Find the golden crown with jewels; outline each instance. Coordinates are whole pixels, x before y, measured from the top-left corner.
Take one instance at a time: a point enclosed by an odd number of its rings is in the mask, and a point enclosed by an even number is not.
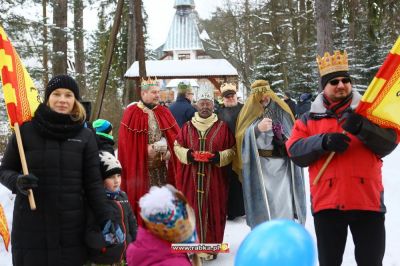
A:
[[[141,88],[145,90],[147,90],[155,87],[158,88],[159,88],[159,84],[157,79],[155,76],[154,79],[151,79],[149,76],[147,80],[143,78],[142,79],[141,84]]]
[[[335,50],[332,56],[331,54],[330,56],[329,52],[325,52],[323,57],[317,56],[317,58],[316,58],[320,74],[321,77],[327,74],[335,72],[343,71],[347,71],[349,70],[348,63],[348,56],[346,50],[342,53],[339,52],[341,51]]]

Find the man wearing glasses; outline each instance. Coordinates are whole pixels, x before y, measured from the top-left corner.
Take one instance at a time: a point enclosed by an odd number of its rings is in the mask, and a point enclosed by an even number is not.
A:
[[[236,84],[230,83],[223,83],[220,89],[223,100],[223,107],[219,109],[217,114],[219,119],[227,123],[230,130],[235,136],[236,121],[243,104],[238,102]],[[229,180],[228,207],[228,220],[233,220],[237,217],[245,215],[242,186],[236,173],[232,169],[232,165],[228,165],[227,169]]]
[[[323,91],[317,97],[311,106],[310,111],[297,120],[293,129],[292,134],[286,144],[290,158],[298,165],[304,167],[308,166],[310,179],[312,210],[317,241],[319,262],[320,266],[341,265],[346,243],[348,227],[351,231],[355,247],[355,259],[358,265],[382,265],[385,249],[385,228],[384,224],[386,208],[384,204],[384,193],[381,170],[382,166],[382,157],[386,156],[396,148],[396,134],[394,130],[381,128],[364,117],[353,112],[362,97],[357,91],[352,89],[352,81],[348,71],[348,60],[346,52],[342,53],[335,51],[333,55],[327,53],[322,57],[317,57]],[[332,152],[336,153],[320,178],[319,182],[313,183],[327,158]]]

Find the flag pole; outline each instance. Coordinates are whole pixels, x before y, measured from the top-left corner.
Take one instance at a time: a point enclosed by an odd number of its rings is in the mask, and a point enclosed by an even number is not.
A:
[[[319,181],[319,180],[326,169],[329,163],[330,163],[336,152],[332,151],[329,155],[321,168],[318,173],[316,177],[313,182],[313,185],[317,185]],[[342,134],[346,134],[347,133],[344,129],[342,133]]]
[[[25,155],[23,147],[22,139],[18,123],[16,123],[18,122],[14,123],[14,128],[17,141],[18,148],[21,162],[23,173],[24,175],[28,175],[29,174],[27,164]],[[28,198],[31,211],[32,210],[36,210],[36,205],[32,189],[28,189]]]
[[[319,180],[327,167],[330,162],[335,154],[335,152],[331,152],[321,168],[318,173],[316,177],[313,182],[313,185],[317,185],[319,181]]]

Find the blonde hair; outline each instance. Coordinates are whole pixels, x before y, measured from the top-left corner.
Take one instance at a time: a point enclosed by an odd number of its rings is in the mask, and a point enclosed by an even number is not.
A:
[[[83,123],[86,119],[86,111],[83,105],[75,98],[74,106],[70,114],[73,121]]]

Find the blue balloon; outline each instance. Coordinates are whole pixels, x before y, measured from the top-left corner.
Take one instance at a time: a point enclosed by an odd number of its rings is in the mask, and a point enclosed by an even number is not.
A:
[[[246,237],[240,246],[235,259],[235,266],[257,266],[261,265],[272,266],[314,266],[316,261],[314,241],[310,235],[303,226],[289,220],[273,220],[261,224],[255,227]]]

